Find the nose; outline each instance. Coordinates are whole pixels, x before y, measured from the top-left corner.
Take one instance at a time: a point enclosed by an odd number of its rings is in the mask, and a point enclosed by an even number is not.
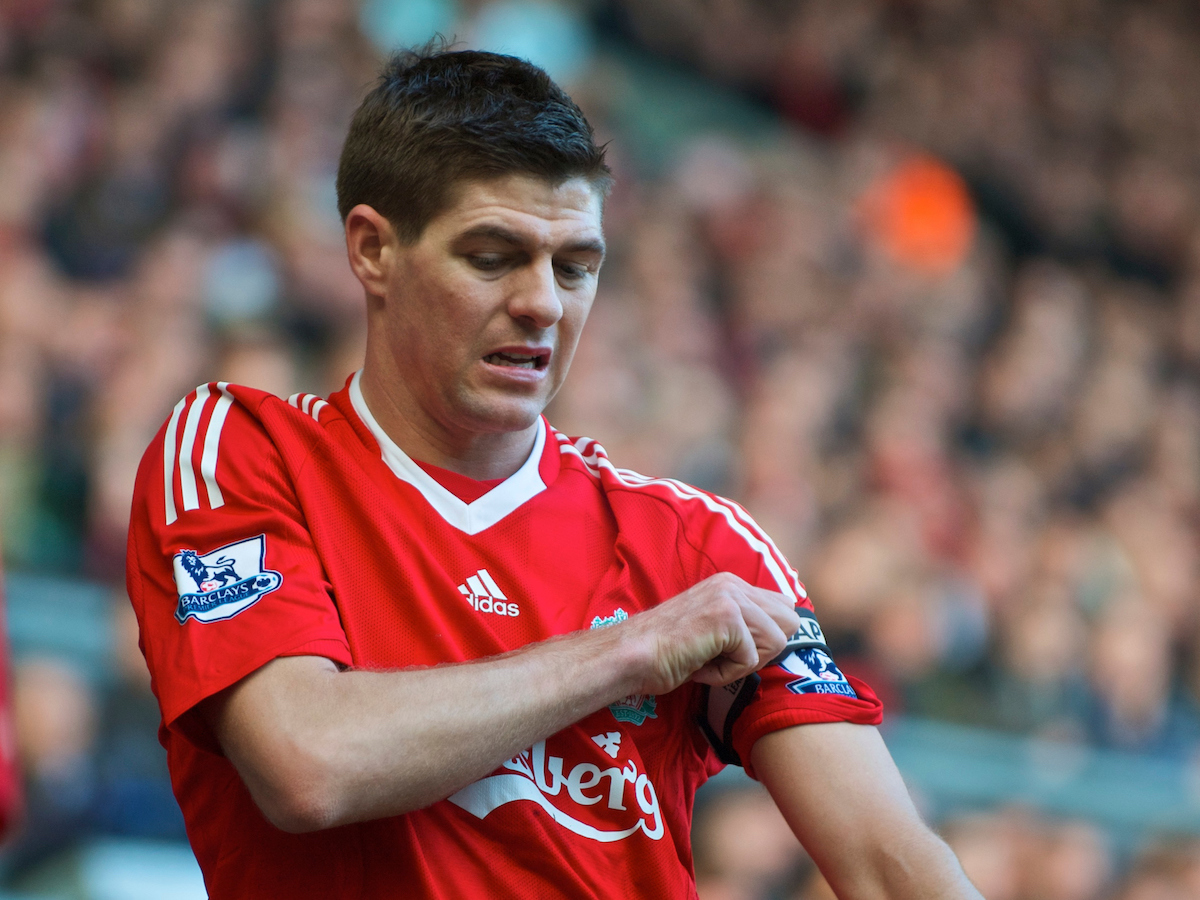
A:
[[[549,328],[562,318],[564,310],[552,260],[548,259],[525,267],[521,277],[514,285],[514,291],[509,298],[509,313],[513,318],[525,320],[539,329]]]

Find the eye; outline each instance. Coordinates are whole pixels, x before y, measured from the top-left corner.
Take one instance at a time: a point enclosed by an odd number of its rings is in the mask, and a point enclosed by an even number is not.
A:
[[[565,280],[572,281],[576,281],[584,279],[589,273],[589,269],[586,265],[564,262],[560,262],[556,266],[560,274]]]
[[[481,271],[488,272],[497,271],[504,265],[505,257],[499,254],[475,254],[467,257],[469,263],[475,268]]]

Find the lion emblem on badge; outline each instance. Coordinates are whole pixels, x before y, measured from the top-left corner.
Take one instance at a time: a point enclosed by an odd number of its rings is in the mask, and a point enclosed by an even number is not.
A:
[[[780,662],[779,666],[786,671],[800,677],[786,685],[788,689],[794,693],[826,693],[856,696],[851,686],[828,654],[821,649],[807,648],[793,652]]]
[[[794,653],[781,663],[781,667],[790,672],[811,681],[821,680],[834,681],[841,680],[842,676],[829,656],[821,651],[806,653],[809,658],[805,659],[799,654]]]
[[[191,550],[182,550],[179,555],[180,564],[195,582],[200,592],[207,592],[232,582],[238,581],[239,577],[234,567],[234,560],[226,556],[219,557],[213,565],[207,565],[201,561],[197,553]]]

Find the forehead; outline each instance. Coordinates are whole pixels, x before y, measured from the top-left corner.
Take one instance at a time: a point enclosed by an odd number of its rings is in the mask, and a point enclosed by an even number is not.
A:
[[[603,194],[583,177],[556,183],[532,176],[515,174],[486,180],[468,180],[460,183],[452,191],[449,205],[428,224],[426,234],[446,238],[495,223],[525,233],[532,239],[548,239],[565,235],[576,238],[586,235],[598,239],[602,236]]]

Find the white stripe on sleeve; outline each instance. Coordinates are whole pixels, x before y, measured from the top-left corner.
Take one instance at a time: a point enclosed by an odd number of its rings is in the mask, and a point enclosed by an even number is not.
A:
[[[210,393],[206,383],[196,389],[196,398],[192,404],[187,417],[179,453],[181,491],[184,510],[199,509],[199,500],[196,485],[196,475],[192,457],[199,420]]]
[[[799,581],[797,573],[791,568],[770,539],[739,506],[727,501],[723,502],[687,484],[671,479],[648,477],[632,471],[615,467],[606,457],[596,452],[595,442],[585,438],[572,443],[568,441],[560,442],[560,451],[578,456],[588,469],[598,474],[605,469],[622,484],[632,488],[657,486],[667,489],[681,499],[698,501],[710,511],[722,517],[733,532],[743,539],[752,550],[758,554],[781,592],[802,599],[807,596]]]
[[[174,482],[176,439],[178,422],[187,400],[186,396],[176,404],[169,422],[164,439],[164,477],[166,524],[170,525],[177,520],[177,515],[174,497]]]
[[[206,432],[201,464],[201,472],[205,482],[210,508],[215,509],[225,504],[216,479],[216,469],[218,458],[220,437],[226,417],[233,401],[226,382],[218,382],[217,386],[221,393],[217,401]]]

